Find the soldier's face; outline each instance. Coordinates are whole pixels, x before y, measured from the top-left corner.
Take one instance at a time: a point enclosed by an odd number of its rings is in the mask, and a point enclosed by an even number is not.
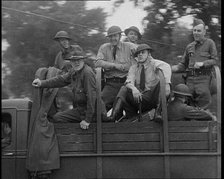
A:
[[[138,56],[138,62],[140,63],[144,63],[146,61],[149,54],[149,51],[147,50],[143,50],[139,52],[137,58]]]
[[[63,47],[61,48],[65,48],[65,49],[69,48],[69,40],[65,38],[60,38],[59,40],[59,44]]]
[[[75,60],[71,61],[72,66],[75,71],[79,71],[81,68],[82,70],[82,68],[84,64],[84,60],[82,59],[78,59],[80,60]]]
[[[116,46],[114,45],[118,45],[119,42],[121,37],[121,34],[115,34],[113,35],[112,35],[108,37],[111,44],[111,45]]]
[[[194,39],[195,41],[199,41],[203,39],[205,35],[206,31],[204,25],[202,24],[200,24],[198,25],[193,28],[193,33]]]
[[[138,36],[137,32],[130,30],[127,35],[128,38],[130,42],[135,43],[136,43],[137,39],[138,41]]]

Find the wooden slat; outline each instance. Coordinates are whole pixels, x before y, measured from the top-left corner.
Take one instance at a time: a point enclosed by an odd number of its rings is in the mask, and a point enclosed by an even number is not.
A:
[[[93,151],[94,149],[93,144],[91,143],[84,143],[80,144],[76,143],[59,143],[59,148],[60,152],[64,152],[68,151],[69,152],[74,151],[74,152],[78,151],[76,152],[87,151]]]
[[[206,133],[169,133],[169,141],[208,141],[208,134]]]
[[[194,149],[192,150],[197,149],[204,149],[202,150],[208,149],[208,141],[204,141],[202,142],[169,142],[170,146],[170,149],[185,149],[190,150]]]
[[[89,142],[93,142],[93,135],[81,135],[75,134],[72,134],[68,135],[57,135],[57,137],[59,141],[68,142],[77,142],[82,143]]]
[[[151,133],[160,132],[160,128],[157,128],[145,127],[141,129],[142,128],[127,128],[129,127],[125,128],[124,127],[120,128],[119,127],[117,128],[107,128],[103,129],[103,134],[111,133],[112,134],[121,133],[119,132],[126,133]]]
[[[172,133],[176,132],[180,133],[181,131],[182,133],[189,132],[199,133],[202,132],[200,133],[207,132],[208,132],[209,129],[208,126],[204,127],[196,127],[198,126],[194,127],[193,126],[191,127],[171,127],[169,128],[169,132],[174,132]]]
[[[103,137],[103,142],[129,142],[127,141],[137,142],[144,141],[142,142],[149,141],[160,141],[160,134],[158,133],[150,133],[144,134],[144,133],[142,134],[104,134]]]
[[[115,143],[103,143],[103,150],[106,151],[136,151],[136,150],[140,151],[143,150],[141,151],[149,150],[147,151],[156,150],[160,150],[160,143],[158,142],[115,142],[117,143],[113,142]]]
[[[60,123],[62,124],[56,123],[58,124],[54,124],[55,128],[56,134],[90,134],[95,132],[95,124],[93,127],[93,125],[91,126],[90,124],[90,128],[87,130],[85,130],[81,129],[79,124],[71,123]]]
[[[189,126],[208,126],[209,123],[211,123],[211,121],[169,121],[169,124],[168,122],[169,127],[178,126],[186,127]]]

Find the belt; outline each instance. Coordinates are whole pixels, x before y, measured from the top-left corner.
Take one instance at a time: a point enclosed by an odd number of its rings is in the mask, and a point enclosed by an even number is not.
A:
[[[110,82],[123,83],[126,81],[126,77],[122,78],[116,77],[112,77],[114,78],[106,78],[106,82]]]
[[[189,76],[204,76],[202,75],[206,76],[210,76],[211,74],[211,69],[190,69],[186,71],[186,75]]]

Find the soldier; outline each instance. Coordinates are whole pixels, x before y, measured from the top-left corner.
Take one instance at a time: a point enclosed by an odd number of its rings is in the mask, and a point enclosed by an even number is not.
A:
[[[193,120],[212,120],[214,117],[211,113],[205,110],[195,107],[187,105],[186,102],[187,102],[189,97],[192,97],[192,95],[190,92],[189,88],[184,84],[179,84],[177,85],[176,85],[173,91],[174,95],[174,100],[169,103],[168,106],[167,110],[168,114],[168,120],[170,121],[174,121]]]
[[[67,58],[72,55],[70,54],[74,52],[72,51],[83,51],[81,47],[78,45],[70,45],[70,41],[73,39],[71,39],[66,31],[60,31],[58,32],[57,32],[54,38],[55,41],[57,41],[61,49],[61,50],[57,55],[55,59],[55,61],[54,66],[59,69],[66,71],[67,71],[71,68],[71,64],[65,59]]]
[[[135,44],[139,43],[138,42],[138,39],[139,41],[142,37],[141,33],[140,33],[138,28],[134,26],[132,26],[126,29],[125,30],[124,32],[127,37],[127,39],[125,39],[125,41],[134,43]]]
[[[108,29],[107,36],[109,39],[110,43],[106,43],[102,45],[101,46],[98,51],[96,62],[96,67],[102,67],[104,71],[105,83],[105,85],[102,92],[102,98],[106,106],[107,111],[109,111],[112,107],[112,106],[117,94],[121,87],[124,83],[125,82],[128,71],[133,61],[134,61],[133,56],[135,50],[137,46],[135,44],[128,42],[120,42],[122,30],[117,26],[113,26]]]
[[[80,127],[83,129],[87,129],[95,116],[96,90],[96,84],[95,73],[92,71],[94,70],[83,62],[86,57],[84,53],[77,50],[69,59],[71,61],[72,69],[68,72],[59,76],[49,79],[45,80],[35,79],[32,84],[32,85],[36,87],[49,88],[56,88],[65,86],[71,84],[74,97],[73,98],[74,103],[73,104],[73,109],[69,109],[65,111],[56,113],[53,117],[54,122],[80,122]],[[102,109],[105,113],[106,117],[106,111]]]
[[[164,75],[166,83],[166,96],[169,96],[170,92],[171,74],[171,69],[170,65],[163,61],[154,59],[151,55],[152,48],[146,44],[140,44],[137,49],[135,55],[137,58],[137,63],[132,65],[128,73],[127,79],[124,86],[122,87],[117,96],[112,113],[111,118],[112,122],[118,119],[118,115],[121,109],[124,109],[126,113],[126,118],[130,118],[137,115],[139,110],[142,112],[144,112],[157,108],[159,101],[159,96],[160,88],[159,77],[157,73],[157,69],[161,69]],[[141,104],[141,109],[139,108]]]
[[[189,88],[195,102],[195,105],[206,110],[211,102],[211,96],[209,86],[211,78],[211,70],[212,66],[216,64],[217,60],[217,52],[216,47],[214,41],[208,38],[205,38],[206,28],[205,30],[205,25],[203,21],[199,19],[195,19],[193,26],[193,33],[194,41],[187,46],[184,53],[182,61],[177,65],[172,66],[172,72],[177,72],[186,71],[187,76],[186,83]]]

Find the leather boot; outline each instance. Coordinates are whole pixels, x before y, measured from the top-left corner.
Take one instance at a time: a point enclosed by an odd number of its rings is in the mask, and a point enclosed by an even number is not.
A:
[[[110,120],[113,121],[117,120],[117,118],[120,113],[122,109],[122,101],[119,97],[113,107],[112,113],[110,117]]]

